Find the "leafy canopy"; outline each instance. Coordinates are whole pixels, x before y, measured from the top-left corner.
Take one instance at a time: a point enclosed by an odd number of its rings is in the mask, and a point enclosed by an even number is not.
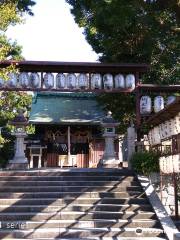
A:
[[[74,16],[76,22],[79,26],[84,28],[84,33],[87,40],[95,51],[100,55],[100,61],[105,62],[114,62],[147,63],[151,64],[151,71],[148,76],[148,81],[151,83],[176,83],[179,81],[178,77],[178,63],[180,44],[179,38],[180,34],[179,20],[180,14],[180,4],[179,0],[170,0],[166,1],[162,0],[111,0],[66,0],[72,7],[71,12]]]
[[[71,13],[73,14],[75,21],[79,26],[84,28],[84,34],[88,42],[99,56],[100,62],[125,63],[145,63],[150,64],[150,71],[143,77],[142,81],[147,83],[166,84],[180,84],[179,74],[180,30],[179,22],[180,18],[180,1],[178,0],[118,0],[66,0],[71,6]],[[135,99],[131,96],[124,96],[121,94],[104,94],[100,96],[100,101],[104,103],[106,107],[112,111],[115,117],[118,117],[121,124],[121,130],[125,129],[127,125],[126,123],[133,118],[135,110]]]
[[[23,17],[25,13],[32,15],[31,7],[36,3],[30,0],[1,0],[0,3],[0,61],[9,60],[18,60],[22,59],[22,55],[21,48],[16,42],[11,40],[6,37],[6,32],[9,26],[13,26],[16,24],[23,23]],[[15,116],[17,109],[26,107],[30,106],[31,101],[31,97],[25,93],[19,92],[8,92],[0,91],[0,126],[5,126],[8,122],[10,120]],[[8,73],[10,72],[19,71],[13,66],[7,67],[9,68],[0,69],[0,77],[6,80],[8,79]],[[0,144],[7,141],[1,137],[0,140]]]

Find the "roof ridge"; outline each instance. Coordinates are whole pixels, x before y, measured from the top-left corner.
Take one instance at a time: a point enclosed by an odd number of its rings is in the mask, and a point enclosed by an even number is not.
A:
[[[39,97],[62,97],[75,98],[79,97],[77,98],[94,98],[98,95],[96,93],[86,92],[39,92],[41,93],[37,93],[36,98]]]

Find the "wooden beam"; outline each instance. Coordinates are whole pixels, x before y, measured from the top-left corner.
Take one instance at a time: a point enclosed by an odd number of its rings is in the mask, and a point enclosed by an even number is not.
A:
[[[59,73],[60,72],[69,73],[73,72],[74,73],[83,73],[87,72],[94,73],[119,73],[124,72],[128,73],[143,72],[141,73],[148,71],[150,65],[146,64],[142,64],[116,63],[107,63],[85,62],[66,62],[44,61],[1,61],[0,64],[0,68],[4,68],[7,67],[12,64],[14,65],[22,71],[31,72],[55,72]]]
[[[137,87],[137,89],[140,89],[141,93],[146,92],[150,92],[150,91],[158,93],[156,92],[173,92],[180,91],[180,85],[165,85],[149,84],[139,84]]]
[[[68,164],[70,162],[71,154],[71,135],[70,130],[71,132],[70,127],[69,125],[68,127],[68,132],[67,130],[68,136],[67,135],[68,140],[67,138],[68,142]]]

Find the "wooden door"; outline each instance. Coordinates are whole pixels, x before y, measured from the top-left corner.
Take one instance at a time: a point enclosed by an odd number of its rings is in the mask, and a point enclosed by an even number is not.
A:
[[[104,140],[102,139],[94,139],[90,144],[89,161],[89,167],[92,168],[97,168],[98,165],[100,160],[103,156],[104,150]]]
[[[60,156],[56,153],[47,153],[47,167],[57,167],[58,165],[58,156]]]
[[[77,154],[77,168],[88,168],[89,166],[89,155],[87,154]]]

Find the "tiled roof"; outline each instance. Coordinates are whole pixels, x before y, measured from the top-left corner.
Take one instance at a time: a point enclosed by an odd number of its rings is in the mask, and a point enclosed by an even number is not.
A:
[[[95,94],[89,93],[38,93],[34,98],[32,105],[29,122],[35,124],[65,124],[63,125],[72,124],[70,125],[77,124],[84,124],[88,125],[95,124],[99,125],[102,118],[106,116],[106,114],[98,104],[96,100]]]

